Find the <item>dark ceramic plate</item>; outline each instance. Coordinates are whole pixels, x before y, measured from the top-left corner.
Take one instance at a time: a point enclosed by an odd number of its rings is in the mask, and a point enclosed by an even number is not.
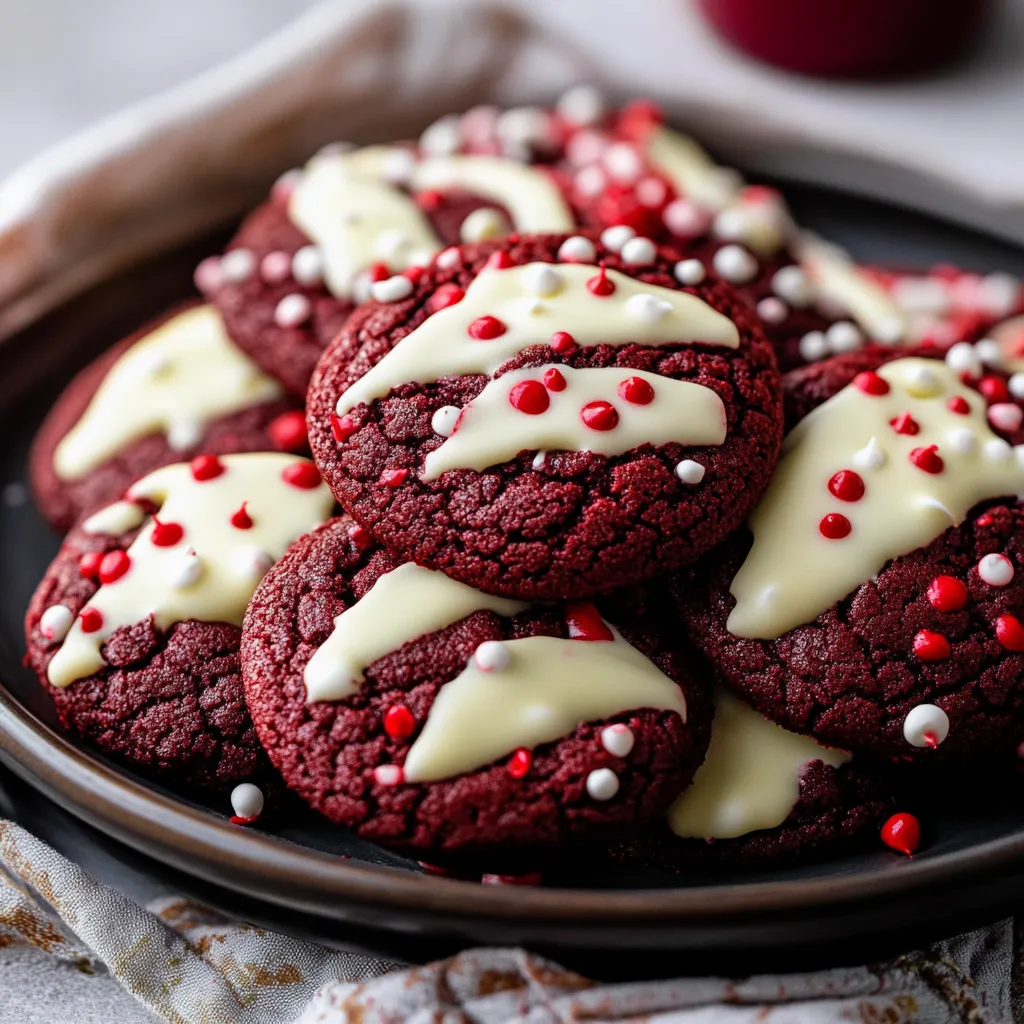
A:
[[[926,846],[912,862],[881,849],[807,868],[759,874],[667,876],[621,870],[583,861],[546,878],[543,889],[495,887],[422,875],[415,866],[344,833],[300,807],[288,806],[262,831],[229,825],[225,805],[205,807],[182,799],[103,760],[56,733],[50,705],[23,664],[22,615],[30,594],[57,544],[26,499],[24,486],[27,446],[43,414],[67,378],[92,355],[189,290],[190,270],[197,257],[220,242],[207,238],[202,245],[160,260],[97,288],[5,345],[0,387],[0,423],[4,444],[0,460],[0,578],[3,582],[0,637],[0,757],[15,772],[95,830],[81,829],[86,844],[123,843],[119,856],[234,913],[284,930],[415,959],[428,958],[468,943],[530,944],[599,973],[659,973],[667,956],[673,972],[705,969],[728,950],[730,970],[787,963],[851,959],[868,946],[873,957],[1005,915],[1024,892],[1024,810],[1008,795],[1013,779],[970,789],[968,799],[938,788],[926,817]],[[858,256],[913,266],[948,260],[983,270],[1004,269],[1024,276],[1024,253],[961,230],[871,203],[799,187],[789,190],[800,222],[848,245]]]

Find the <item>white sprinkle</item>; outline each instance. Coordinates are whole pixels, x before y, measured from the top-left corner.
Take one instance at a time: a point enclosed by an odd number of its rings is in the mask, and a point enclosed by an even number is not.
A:
[[[798,346],[800,355],[805,361],[810,362],[822,359],[829,354],[828,343],[824,332],[815,330],[807,333],[801,338]]]
[[[679,282],[684,285],[695,286],[704,281],[706,277],[706,270],[704,265],[699,259],[691,258],[677,262],[674,267],[674,275]]]
[[[903,733],[906,740],[910,745],[920,748],[939,745],[947,738],[950,727],[948,716],[941,708],[932,704],[920,704],[911,709],[904,720]]]
[[[459,250],[455,247],[450,247],[441,252],[436,258],[436,263],[437,267],[443,270],[450,270],[455,268],[459,264],[461,257]]]
[[[235,552],[233,560],[236,571],[245,579],[259,582],[274,564],[274,558],[266,551],[256,546],[246,546]]]
[[[10,507],[19,507],[25,504],[28,499],[28,491],[24,484],[17,482],[13,482],[4,486],[2,493],[2,499],[5,506]]]
[[[856,350],[862,347],[864,343],[864,336],[858,327],[850,321],[840,321],[831,325],[825,333],[830,351],[834,353],[842,353]]]
[[[789,314],[789,309],[786,304],[774,296],[770,296],[759,301],[756,307],[757,314],[765,323],[779,324],[785,321]]]
[[[291,275],[291,257],[288,253],[281,251],[274,251],[265,255],[260,262],[260,275],[263,280],[271,284],[281,284]]]
[[[526,288],[535,295],[546,297],[553,296],[561,290],[564,284],[564,276],[549,264],[534,264],[527,268],[526,283]]]
[[[364,303],[370,300],[373,281],[368,271],[364,271],[357,274],[352,282],[351,288],[353,300],[358,304]]]
[[[529,150],[535,147],[545,147],[551,140],[551,123],[549,114],[540,107],[526,106],[505,110],[499,115],[495,127],[496,134],[506,145],[506,155],[511,147],[511,151],[521,151],[526,160],[531,156]]]
[[[992,273],[982,279],[979,297],[985,309],[990,315],[1000,318],[1008,316],[1014,311],[1021,297],[1021,282],[1011,275],[1004,273]]]
[[[393,149],[385,158],[381,167],[381,175],[389,184],[401,185],[407,183],[412,175],[416,161],[413,151],[404,147]]]
[[[619,723],[611,725],[604,728],[601,733],[601,742],[604,749],[614,756],[622,758],[626,757],[634,747],[635,739],[633,732],[627,725]]]
[[[395,275],[380,281],[372,282],[370,290],[372,298],[380,302],[395,302],[406,298],[413,293],[413,282],[403,275]]]
[[[511,656],[507,647],[502,641],[485,641],[476,648],[473,657],[478,668],[485,672],[499,672],[507,669],[511,662]]]
[[[599,90],[589,85],[580,85],[571,88],[563,94],[557,102],[555,108],[560,117],[565,121],[575,126],[588,126],[594,124],[600,120],[605,110],[605,103]]]
[[[591,798],[598,801],[606,801],[611,799],[617,794],[620,785],[619,780],[614,772],[606,768],[601,768],[589,773],[586,782],[586,789]]]
[[[738,284],[750,282],[758,274],[759,264],[755,257],[742,247],[733,243],[722,247],[714,254],[713,265],[717,273],[726,280]]]
[[[983,338],[974,343],[974,350],[980,360],[984,364],[996,367],[1002,366],[1003,360],[1003,352],[1002,347],[998,341],[992,338]]]
[[[635,230],[627,225],[617,225],[608,228],[603,231],[600,237],[601,243],[608,249],[616,252],[620,251],[627,241],[636,236]]]
[[[318,246],[308,245],[298,249],[292,258],[291,270],[292,275],[298,283],[308,286],[315,286],[323,280],[324,262],[322,253]]]
[[[675,235],[685,238],[692,238],[700,235],[707,230],[710,222],[710,215],[694,203],[684,199],[676,199],[667,205],[662,214],[663,221],[667,229]]]
[[[959,454],[970,454],[977,450],[977,439],[973,431],[965,427],[960,427],[949,431],[946,436],[947,443],[951,449]]]
[[[673,309],[671,304],[665,300],[649,293],[640,293],[634,295],[627,300],[625,307],[627,314],[645,322],[652,323],[656,322]]]
[[[1009,391],[1013,397],[1020,400],[1024,400],[1024,373],[1019,372],[1013,374],[1009,379],[1007,383]]]
[[[299,293],[293,293],[283,297],[276,306],[274,314],[274,321],[281,328],[292,328],[300,326],[308,320],[312,313],[312,305],[307,297]]]
[[[532,461],[532,469],[536,471],[543,469],[546,464],[547,455],[547,451],[538,451],[535,455]]]
[[[215,256],[204,258],[196,267],[193,276],[193,281],[197,289],[204,295],[208,295],[220,287],[223,277],[220,258]]]
[[[188,549],[172,566],[168,581],[172,587],[179,589],[185,589],[196,583],[204,573],[204,564],[194,549]]]
[[[460,407],[450,406],[443,406],[434,412],[431,419],[431,425],[434,432],[448,438],[454,431],[456,423],[461,412]]]
[[[675,468],[675,472],[679,480],[686,484],[693,485],[699,484],[703,479],[706,472],[706,468],[698,462],[690,459],[686,459],[678,463]]]
[[[201,442],[203,435],[202,426],[198,420],[181,418],[171,423],[166,433],[166,439],[170,448],[177,452],[183,452],[197,447]]]
[[[264,807],[264,794],[258,787],[250,783],[241,783],[233,789],[230,796],[231,805],[235,815],[240,818],[254,818],[261,814]]]
[[[244,248],[236,248],[225,254],[220,261],[220,271],[223,279],[233,283],[242,283],[252,276],[256,268],[256,257],[251,250]]]
[[[69,608],[61,604],[49,606],[43,613],[39,622],[41,634],[46,640],[59,643],[63,641],[71,627],[75,617]]]
[[[612,144],[605,150],[602,160],[604,166],[612,177],[621,184],[633,184],[643,172],[644,167],[642,158],[632,144],[620,141]]]
[[[720,211],[714,219],[712,226],[712,233],[718,238],[731,241],[741,241],[748,235],[751,222],[748,212],[740,207]]]
[[[994,462],[1004,462],[1011,458],[1013,454],[1011,447],[1008,442],[1000,438],[995,438],[986,442],[984,446],[984,455],[990,460]]]
[[[934,371],[923,365],[915,364],[906,369],[903,375],[904,383],[910,395],[920,398],[932,397],[942,390],[941,381]]]
[[[1005,555],[998,553],[991,553],[982,557],[977,566],[979,575],[983,582],[994,587],[1005,587],[1011,582],[1014,576],[1014,568],[1012,563]]]
[[[443,156],[452,154],[458,150],[460,142],[460,125],[459,118],[455,115],[446,115],[428,127],[419,138],[419,145],[425,155],[432,156]]]
[[[626,264],[637,266],[647,266],[653,263],[658,253],[653,242],[649,239],[641,237],[634,237],[625,242],[621,249],[621,257]]]
[[[512,228],[505,217],[499,210],[492,207],[482,207],[471,212],[463,221],[460,227],[460,237],[463,243],[475,243],[498,238],[508,234]]]
[[[804,270],[796,265],[791,265],[782,268],[775,273],[772,279],[772,289],[775,294],[793,307],[800,308],[807,306],[814,299],[814,291]]]
[[[884,466],[887,460],[886,454],[878,445],[876,437],[872,436],[866,446],[855,453],[852,457],[853,464],[856,468],[864,470],[877,470]]]
[[[375,781],[380,785],[385,786],[395,786],[401,784],[404,778],[404,772],[400,765],[381,765],[374,768],[373,773]]]
[[[1014,403],[1003,403],[992,404],[987,411],[987,417],[993,428],[1005,433],[1011,433],[1017,431],[1024,420],[1024,409]]]
[[[567,238],[558,249],[557,257],[561,262],[576,263],[591,263],[596,257],[596,249],[592,241],[582,236],[577,235]]]
[[[574,175],[573,184],[576,191],[581,195],[589,197],[599,196],[605,189],[607,182],[605,173],[599,165],[593,164],[582,168]]]
[[[610,142],[609,137],[603,132],[587,128],[573,133],[566,146],[566,159],[570,165],[577,168],[591,164],[599,160]]]
[[[980,376],[982,369],[981,361],[971,344],[966,342],[958,342],[950,347],[945,355],[945,362],[949,368],[958,374],[966,374],[972,376]]]

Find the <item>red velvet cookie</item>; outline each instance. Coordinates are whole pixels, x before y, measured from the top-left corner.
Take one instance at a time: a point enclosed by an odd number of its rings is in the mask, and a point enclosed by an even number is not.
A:
[[[781,426],[779,381],[774,356],[750,312],[731,287],[711,276],[691,287],[680,284],[673,254],[644,239],[620,252],[581,236],[538,236],[447,251],[410,283],[404,299],[365,305],[326,353],[311,384],[308,410],[311,444],[326,479],[348,513],[396,553],[489,592],[525,598],[582,597],[644,580],[694,560],[737,527],[766,484],[777,455]]]
[[[190,458],[201,451],[221,455],[250,451],[278,450],[300,452],[308,451],[302,407],[228,341],[214,307],[193,305],[172,312],[145,327],[82,370],[66,388],[39,429],[30,458],[30,480],[39,509],[54,528],[63,534],[82,513],[119,498],[133,481],[160,466]]]
[[[61,723],[107,754],[165,783],[223,791],[256,773],[265,762],[244,704],[238,652],[244,609],[261,576],[297,534],[328,518],[334,503],[311,462],[286,455],[260,453],[224,457],[202,456],[190,463],[164,466],[134,484],[127,499],[99,511],[72,530],[33,596],[25,622],[28,660],[54,701]]]
[[[676,592],[683,620],[722,678],[772,721],[840,748],[893,757],[982,757],[1015,746],[1024,705],[1024,578],[1017,569],[1024,557],[1023,510],[1013,496],[1024,492],[1024,459],[1008,441],[1020,441],[1021,409],[1005,401],[991,404],[944,362],[914,357],[895,359],[859,372],[842,388],[850,367],[878,354],[870,351],[796,373],[820,398],[829,380],[842,389],[808,413],[789,434],[773,481],[743,532],[708,558],[690,580],[677,580]]]
[[[246,698],[262,744],[290,788],[327,817],[369,839],[431,863],[472,860],[489,866],[528,866],[567,847],[608,838],[663,813],[694,773],[706,749],[710,713],[702,685],[691,678],[684,659],[668,649],[662,628],[630,607],[580,603],[541,608],[484,595],[431,570],[399,561],[371,541],[363,529],[344,516],[300,539],[263,581],[247,612],[241,648]]]

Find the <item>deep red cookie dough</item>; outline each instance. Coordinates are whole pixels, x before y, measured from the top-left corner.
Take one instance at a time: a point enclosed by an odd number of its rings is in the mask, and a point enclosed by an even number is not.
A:
[[[411,297],[393,304],[369,303],[355,315],[322,359],[310,388],[308,410],[311,446],[324,477],[347,511],[400,557],[420,561],[482,590],[528,599],[584,596],[635,583],[693,561],[737,528],[766,486],[782,440],[780,383],[773,352],[749,310],[731,287],[711,275],[698,286],[684,289],[674,278],[672,250],[661,250],[654,265],[642,269],[626,265],[617,253],[598,245],[597,259],[642,281],[695,294],[735,322],[741,337],[739,349],[693,344],[672,347],[598,346],[560,352],[549,346],[534,346],[510,359],[499,372],[557,362],[572,367],[616,366],[643,369],[710,387],[723,399],[729,429],[723,445],[692,448],[673,443],[609,457],[583,452],[550,453],[541,469],[532,469],[533,451],[485,471],[455,470],[428,484],[419,479],[425,457],[443,441],[431,428],[432,412],[445,405],[463,406],[483,390],[487,377],[448,378],[431,385],[403,385],[386,398],[357,408],[349,415],[357,428],[342,441],[336,440],[330,423],[339,394],[428,316],[434,296],[453,283],[465,289],[495,251],[503,251],[512,264],[555,260],[564,236],[549,235],[464,247],[456,266],[429,268],[415,283]],[[707,469],[699,488],[681,483],[674,471],[683,458],[697,458]],[[384,472],[397,486],[381,486]]]
[[[197,445],[185,451],[172,449],[163,434],[155,433],[134,441],[113,458],[79,479],[66,481],[57,477],[52,463],[59,442],[78,422],[107,373],[131,346],[189,307],[183,306],[146,325],[83,369],[67,386],[46,417],[34,441],[29,460],[30,485],[40,511],[55,530],[64,534],[82,514],[118,499],[134,481],[161,466],[188,460],[199,452],[223,455],[257,451],[286,450],[304,454],[308,448],[303,432],[295,430],[294,415],[303,408],[296,400],[286,397],[252,406],[208,422]]]
[[[564,608],[528,611],[508,620],[484,611],[404,646],[369,666],[359,694],[340,701],[307,703],[302,670],[331,633],[334,618],[365,594],[380,575],[399,564],[346,517],[339,517],[300,539],[267,575],[250,604],[244,628],[242,660],[247,700],[261,741],[290,788],[327,817],[369,839],[431,863],[472,859],[488,866],[530,866],[564,848],[611,837],[659,816],[689,781],[704,755],[709,737],[710,712],[705,686],[691,678],[684,659],[667,649],[659,628],[624,600],[626,620],[617,620],[623,635],[684,687],[689,712],[686,725],[675,712],[637,709],[608,720],[628,723],[636,743],[625,759],[612,756],[600,744],[601,723],[583,723],[567,738],[535,748],[525,775],[509,771],[515,755],[483,769],[436,783],[383,785],[374,778],[374,767],[402,763],[441,686],[458,675],[482,641],[537,635],[568,636]],[[588,773],[610,767],[621,780],[619,793],[608,801],[596,801],[585,792]],[[387,710],[405,706],[415,723],[411,737],[393,738],[384,726]]]
[[[47,681],[47,666],[60,645],[43,637],[39,620],[48,607],[63,604],[76,616],[100,586],[96,580],[84,577],[79,564],[83,555],[128,549],[138,530],[117,537],[86,534],[78,527],[69,534],[33,596],[25,620],[27,660],[54,702],[61,725],[117,760],[165,785],[228,793],[237,783],[273,777],[245,706],[238,653],[241,631],[235,624],[183,621],[162,633],[146,621],[117,630],[102,648],[107,664],[100,672],[59,689]]]

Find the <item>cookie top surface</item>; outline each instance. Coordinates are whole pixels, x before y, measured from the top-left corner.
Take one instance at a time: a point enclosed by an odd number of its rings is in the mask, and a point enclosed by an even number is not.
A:
[[[325,477],[347,511],[395,552],[491,593],[524,598],[586,596],[642,580],[696,558],[736,528],[765,485],[776,457],[781,427],[779,379],[770,346],[734,290],[712,277],[688,288],[675,279],[673,256],[643,239],[620,251],[582,236],[538,236],[447,251],[411,283],[408,296],[392,303],[370,303],[355,317],[325,356],[311,385],[308,409],[312,447]]]
[[[1016,495],[1024,484],[1019,452],[990,428],[992,408],[944,363],[910,356],[862,373],[800,422],[787,437],[777,473],[744,532],[709,559],[692,584],[680,584],[682,614],[720,674],[762,712],[784,726],[846,749],[895,756],[921,756],[937,746],[943,755],[980,756],[987,746],[1012,743],[1019,711],[1024,585],[1015,569],[1024,553]]]
[[[546,855],[662,813],[690,779],[706,748],[709,713],[702,685],[687,675],[684,660],[669,650],[653,620],[629,614],[613,626],[589,603],[542,609],[481,593],[430,570],[394,559],[345,516],[301,538],[263,581],[246,617],[242,653],[247,698],[261,741],[289,787],[328,817],[368,838],[424,859],[483,858],[489,863]]]
[[[162,465],[186,459],[202,451],[220,455],[278,449],[302,452],[307,446],[299,405],[284,395],[283,390],[228,340],[219,313],[210,305],[190,305],[148,325],[85,368],[66,388],[40,429],[32,450],[30,471],[34,491],[44,516],[62,531],[83,513],[119,497],[135,479]]]
[[[190,463],[166,466],[135,483],[125,499],[90,516],[70,533],[32,598],[25,622],[30,662],[55,701],[62,721],[108,752],[147,770],[163,770],[183,785],[226,785],[252,766],[257,746],[242,701],[237,655],[243,611],[261,577],[297,535],[328,518],[334,502],[310,461],[280,454],[247,454],[225,457],[203,456]]]

